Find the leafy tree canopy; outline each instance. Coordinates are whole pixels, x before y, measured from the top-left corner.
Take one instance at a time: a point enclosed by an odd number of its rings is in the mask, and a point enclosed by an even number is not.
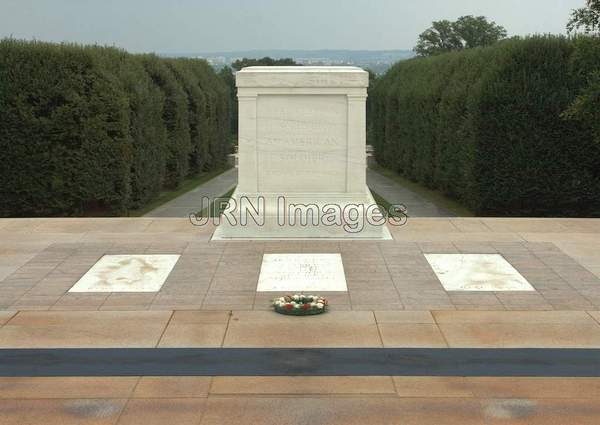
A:
[[[455,22],[445,20],[433,22],[432,27],[420,34],[418,43],[414,50],[420,56],[430,56],[444,53],[456,50],[468,49],[476,47],[487,46],[507,37],[507,32],[505,28],[499,25],[483,16],[476,17],[471,15],[458,18]]]
[[[587,0],[587,6],[585,7],[573,10],[570,20],[567,27],[570,32],[572,32],[581,29],[587,34],[595,33],[600,34],[600,0]]]
[[[229,66],[225,66],[220,70],[218,74],[223,80],[227,85],[229,87],[235,87],[235,78],[234,74],[232,70]]]
[[[232,64],[233,69],[240,70],[245,67],[254,66],[294,66],[299,65],[291,58],[275,59],[268,57],[263,57],[265,58],[257,59],[244,58],[236,61]]]

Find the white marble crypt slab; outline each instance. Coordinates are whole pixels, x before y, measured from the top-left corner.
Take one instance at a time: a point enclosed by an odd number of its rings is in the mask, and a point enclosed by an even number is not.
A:
[[[257,292],[274,292],[305,293],[323,291],[347,291],[347,288],[341,254],[264,254],[257,288]]]
[[[180,255],[104,255],[68,292],[158,292],[179,259]]]
[[[529,282],[503,257],[498,254],[425,254],[427,260],[443,286],[448,291],[480,291],[484,292],[501,291],[536,291]]]

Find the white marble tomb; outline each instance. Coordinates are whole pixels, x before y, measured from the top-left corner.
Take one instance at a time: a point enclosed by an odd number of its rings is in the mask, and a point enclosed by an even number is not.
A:
[[[365,211],[375,203],[366,184],[366,104],[368,81],[368,73],[357,67],[247,67],[236,74],[239,104],[239,180],[231,207],[227,212],[238,219],[249,201],[255,208],[260,206],[259,198],[265,199],[260,215],[266,219],[258,224],[251,220],[244,225],[223,219],[213,236],[216,240],[239,239],[392,239],[386,225],[373,225],[365,221]],[[339,221],[332,220],[332,205],[338,206],[340,211],[349,211],[348,221],[352,226],[339,225]],[[289,205],[310,205],[303,226],[298,211]],[[309,214],[318,215],[317,220]],[[322,220],[326,214],[329,220]]]

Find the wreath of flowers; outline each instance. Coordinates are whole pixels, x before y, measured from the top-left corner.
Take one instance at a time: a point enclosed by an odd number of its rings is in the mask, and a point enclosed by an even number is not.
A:
[[[276,312],[286,315],[294,315],[299,316],[320,314],[326,311],[328,304],[327,298],[313,295],[305,295],[298,294],[294,295],[288,295],[276,299],[272,302]]]

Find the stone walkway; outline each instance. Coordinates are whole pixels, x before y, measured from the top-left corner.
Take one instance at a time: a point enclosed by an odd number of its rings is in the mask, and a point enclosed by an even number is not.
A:
[[[339,311],[334,308],[327,314],[309,318],[298,318],[276,315],[271,311],[215,310],[207,311],[186,309],[192,306],[181,306],[179,310],[169,310],[167,306],[155,311],[119,311],[119,305],[105,311],[41,311],[23,310],[16,312],[3,312],[0,319],[0,348],[120,348],[127,347],[150,348],[200,348],[213,347],[236,348],[525,348],[600,348],[600,311],[493,311],[447,311]],[[79,299],[81,309],[90,310],[83,299]],[[77,304],[72,302],[71,309],[76,309]]]
[[[194,227],[184,218],[114,218],[94,219],[66,218],[58,219],[0,219],[0,349],[21,348],[289,347],[562,348],[600,348],[600,220],[570,219],[411,218],[405,226],[389,228],[395,240],[382,242],[331,241],[275,242],[210,242],[214,226]],[[600,378],[400,377],[396,376],[296,377],[169,377],[0,377],[0,423],[9,425],[36,424],[87,425],[176,424],[221,425],[245,423],[302,425],[307,424],[393,424],[598,424],[600,416]],[[299,318],[280,316],[268,311],[271,294],[255,292],[263,253],[341,253],[349,291],[330,294],[332,312],[322,316]],[[138,253],[182,255],[160,292],[154,293],[67,293],[68,289],[104,254],[134,254]],[[491,253],[501,253],[535,288],[534,293],[445,291],[423,257],[427,253]]]
[[[288,241],[284,242],[208,242],[213,230],[212,224],[204,227],[192,226],[187,219],[70,219],[2,220],[0,232],[4,253],[0,258],[2,277],[0,285],[0,310],[55,310],[68,309],[107,310],[116,309],[145,310],[150,309],[267,310],[273,293],[256,291],[263,253],[340,253],[349,291],[327,293],[337,310],[448,310],[463,309],[480,310],[600,310],[600,251],[599,246],[600,220],[466,219],[410,219],[406,226],[389,227],[396,240],[379,242]],[[67,293],[69,289],[105,254],[180,254],[180,259],[158,293]],[[499,253],[537,290],[533,292],[460,292],[446,291],[428,264],[425,255],[434,253]]]
[[[233,168],[225,172],[192,190],[164,204],[144,216],[149,217],[189,217],[189,213],[198,213],[202,208],[202,198],[206,197],[212,200],[227,193],[237,185],[237,168]]]
[[[455,216],[451,212],[434,204],[416,193],[402,186],[393,180],[373,170],[367,169],[367,185],[374,191],[392,204],[401,204],[407,207],[409,217],[450,217]],[[231,169],[191,191],[163,205],[147,214],[146,217],[188,217],[190,213],[197,212],[200,208],[202,197],[213,199],[226,193],[237,185],[237,169]]]
[[[600,380],[581,378],[478,378],[372,377],[98,377],[88,378],[0,378],[0,422],[4,425],[88,425],[162,425],[166,423],[181,425],[236,425],[249,423],[259,425],[492,425],[498,424],[557,425],[597,425],[600,414]]]
[[[369,187],[375,192],[391,204],[401,204],[407,207],[407,212],[409,217],[454,217],[453,213],[425,199],[420,195],[401,185],[397,182],[371,169],[367,169],[367,182]]]
[[[264,253],[340,253],[343,262],[348,291],[327,293],[337,310],[522,310],[600,310],[600,220],[522,219],[410,219],[406,226],[389,226],[395,240],[379,242],[356,241],[208,242],[214,229],[212,224],[203,227],[193,226],[187,219],[70,219],[9,219],[0,221],[2,252],[0,256],[0,310],[51,310],[71,309],[104,310],[119,309],[142,310],[180,309],[267,310],[273,293],[255,291]],[[69,289],[105,254],[178,254],[182,256],[158,293],[67,293]],[[424,254],[499,253],[536,289],[532,292],[464,292],[446,291],[430,267]]]

